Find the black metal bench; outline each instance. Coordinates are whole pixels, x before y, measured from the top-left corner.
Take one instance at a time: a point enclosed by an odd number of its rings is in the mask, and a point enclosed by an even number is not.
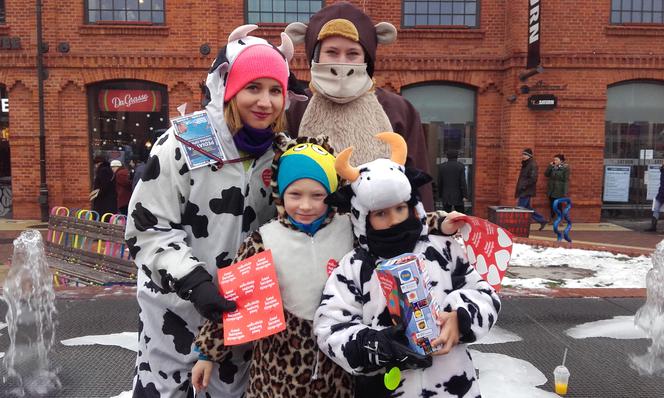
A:
[[[53,210],[49,219],[49,230],[45,246],[46,256],[50,267],[53,271],[55,284],[80,285],[136,285],[136,267],[134,263],[129,257],[124,240],[124,226],[115,224],[56,214]]]

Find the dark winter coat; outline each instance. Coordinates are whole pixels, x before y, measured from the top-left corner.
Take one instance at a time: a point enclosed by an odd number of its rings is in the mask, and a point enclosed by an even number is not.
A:
[[[663,165],[660,169],[660,183],[658,193],[656,197],[657,201],[661,202],[659,203],[664,203],[664,167]]]
[[[538,176],[537,166],[534,158],[530,158],[530,159],[523,161],[520,173],[517,181],[515,194],[515,198],[530,196],[530,197],[534,197],[536,192],[536,187]]]
[[[114,174],[109,162],[102,162],[97,168],[95,172],[95,176],[93,185],[93,189],[99,189],[99,193],[92,203],[93,210],[97,212],[101,216],[106,213],[117,213],[116,191],[115,187]]]
[[[456,160],[450,160],[440,165],[438,172],[438,195],[443,203],[443,204],[456,205],[462,205],[464,197],[468,197],[466,180],[465,175],[465,166]]]
[[[403,136],[408,146],[408,153],[406,163],[406,167],[414,167],[429,174],[428,155],[425,137],[419,115],[413,105],[400,95],[376,87],[375,94],[377,99],[388,118],[394,132]],[[310,101],[298,102],[294,101],[287,110],[288,132],[292,137],[298,137],[301,120]],[[433,202],[432,185],[429,183],[419,188],[419,192],[426,211],[433,211]],[[306,90],[307,96],[311,97],[311,92]],[[310,135],[310,132],[303,132],[303,135]]]
[[[134,167],[133,174],[131,178],[132,182],[132,191],[133,191],[140,180],[144,173],[145,167],[145,163],[141,162]]]
[[[562,162],[560,165],[556,166],[550,164],[545,171],[544,175],[548,177],[547,196],[551,198],[558,198],[567,197],[568,193],[569,178],[570,170],[568,165]]]
[[[129,170],[123,166],[115,172],[115,183],[117,198],[117,205],[118,209],[128,206],[132,192],[132,187],[131,182],[129,176]]]

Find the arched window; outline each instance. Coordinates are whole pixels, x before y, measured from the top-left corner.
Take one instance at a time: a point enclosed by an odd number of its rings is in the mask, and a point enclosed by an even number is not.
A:
[[[459,161],[466,165],[467,181],[469,192],[472,199],[473,164],[475,141],[475,114],[476,90],[458,84],[438,83],[427,83],[402,88],[402,95],[413,104],[420,114],[421,119],[426,136],[429,150],[429,163],[431,167],[431,173],[435,182],[437,175],[436,165],[446,161],[446,151],[451,150],[458,151]]]
[[[130,160],[132,155],[138,155],[141,159],[146,159],[152,145],[157,137],[169,127],[168,110],[168,96],[166,86],[154,83],[134,80],[135,81],[107,81],[88,86],[88,102],[90,126],[91,148],[91,156],[103,156],[108,160],[117,159],[126,164]]]
[[[659,183],[659,165],[664,157],[664,82],[650,81],[631,81],[610,86],[607,91],[607,99],[605,123],[605,168],[604,195],[605,208],[615,207],[619,202],[632,207],[641,205],[647,207],[654,196]]]

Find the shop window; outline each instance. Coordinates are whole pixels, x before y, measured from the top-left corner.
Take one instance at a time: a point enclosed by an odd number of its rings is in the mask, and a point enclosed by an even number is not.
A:
[[[649,24],[660,24],[664,23],[664,0],[611,0],[611,23],[616,24],[630,24],[628,23],[640,24],[644,23]]]
[[[140,81],[109,81],[96,84],[88,87],[88,100],[92,157],[100,155],[108,160],[117,159],[127,164],[133,155],[137,155],[143,160],[147,159],[150,150],[155,140],[169,127],[167,90],[165,86],[153,83]]]
[[[479,4],[479,0],[459,0],[451,1],[429,0],[404,0],[403,4],[402,23],[404,27],[421,27],[442,26],[469,27],[473,28],[478,27]]]
[[[165,20],[164,11],[164,0],[86,0],[85,4],[86,22],[91,23],[115,22],[124,23],[163,24]]]
[[[0,0],[0,24],[4,24],[6,22],[5,17],[5,2],[4,0]]]
[[[605,145],[604,162],[605,166],[603,208],[617,214],[634,209],[647,210],[657,190],[652,188],[659,183],[659,166],[664,160],[664,90],[664,82],[652,81],[635,81],[617,84],[608,88],[605,122]],[[651,181],[654,177],[658,181]]]
[[[437,181],[437,165],[446,161],[446,154],[450,149],[458,152],[458,160],[466,165],[466,177],[470,196],[473,197],[473,171],[475,140],[475,114],[476,92],[473,88],[454,84],[432,83],[434,84],[422,84],[403,88],[401,93],[419,111],[429,150],[429,161],[432,177]],[[471,203],[466,203],[467,208]]]
[[[321,9],[323,5],[323,1],[305,0],[246,0],[246,19],[247,23],[275,23],[308,22],[311,16]]]

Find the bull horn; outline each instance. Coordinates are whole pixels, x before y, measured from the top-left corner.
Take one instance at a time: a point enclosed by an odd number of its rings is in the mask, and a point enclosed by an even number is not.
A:
[[[254,24],[248,24],[246,25],[242,25],[238,27],[232,31],[228,38],[229,43],[247,36],[250,32],[258,28],[258,26]]]
[[[282,32],[281,31],[280,37],[281,35],[281,46],[277,47],[280,52],[284,55],[288,63],[292,60],[294,52],[294,49],[293,44],[290,38],[286,33]]]
[[[353,146],[345,149],[336,157],[335,164],[335,168],[340,177],[350,182],[353,182],[359,178],[360,173],[359,169],[354,167],[350,165],[349,160],[351,156],[353,151]]]
[[[406,161],[407,157],[407,146],[406,142],[402,136],[396,133],[392,132],[383,132],[375,135],[376,138],[386,143],[390,146],[391,150],[391,160],[396,163],[405,166]]]

